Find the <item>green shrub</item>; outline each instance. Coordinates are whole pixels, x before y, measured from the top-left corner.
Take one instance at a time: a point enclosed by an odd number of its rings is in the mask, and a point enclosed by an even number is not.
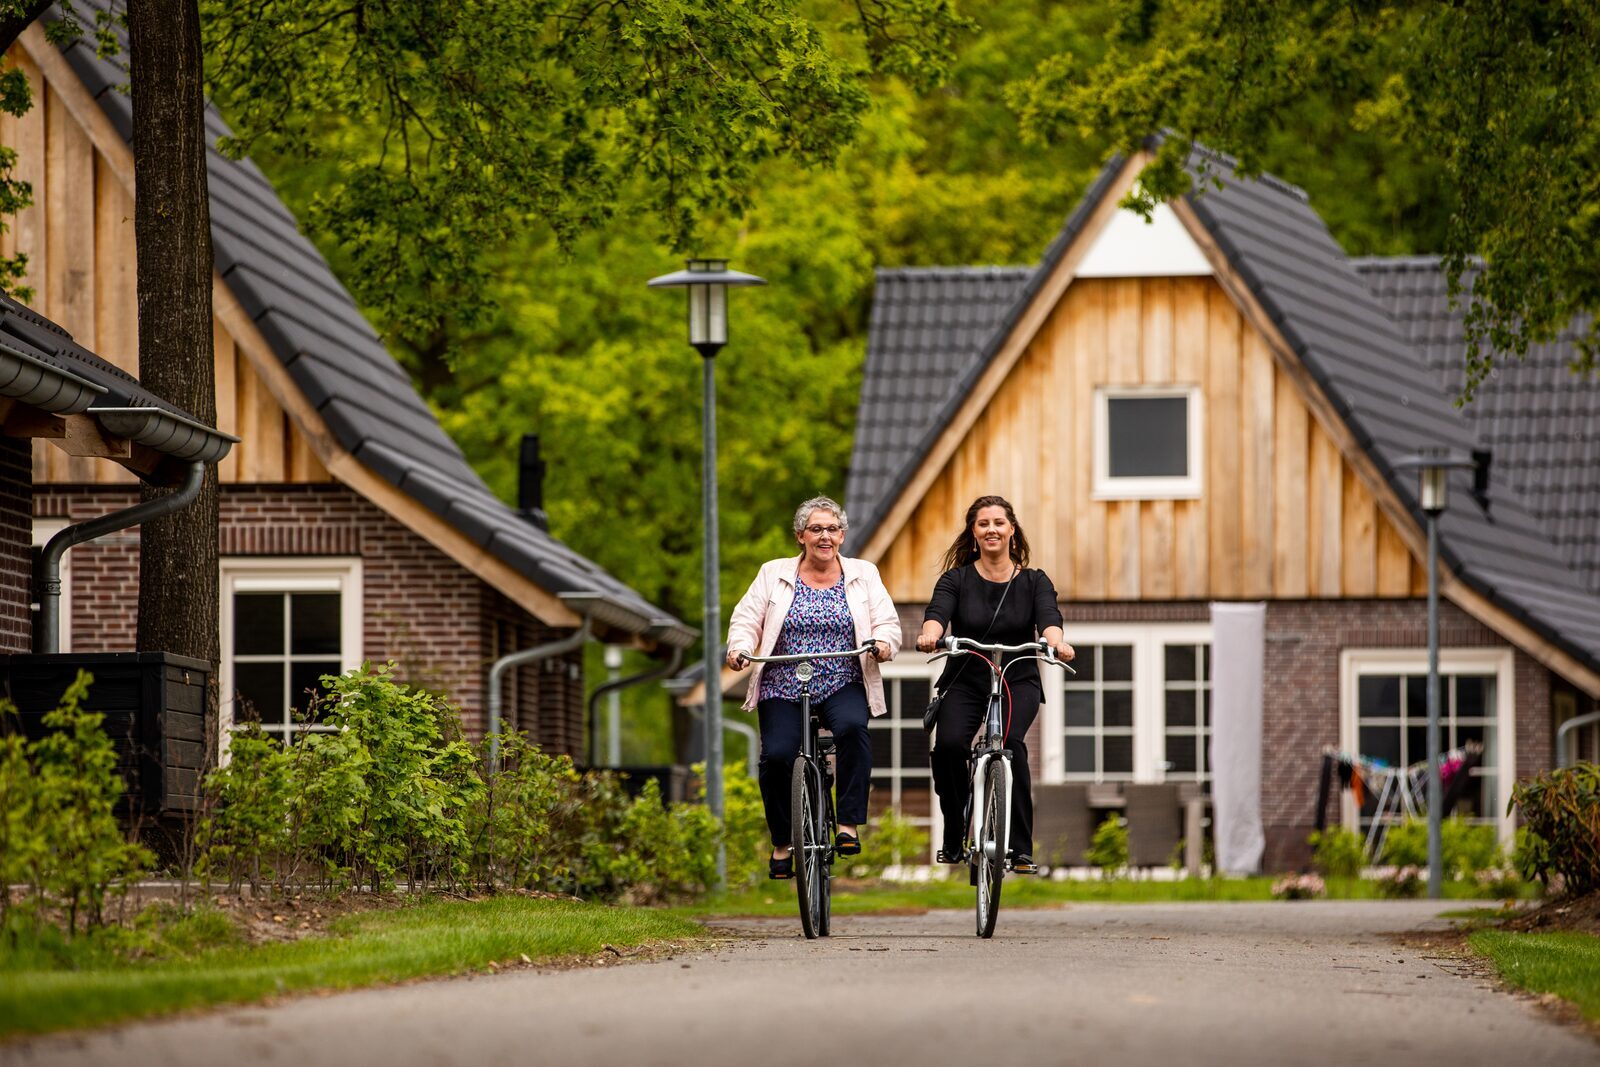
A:
[[[1106,817],[1095,830],[1084,858],[1090,865],[1100,868],[1103,874],[1109,877],[1126,868],[1129,861],[1129,851],[1126,821],[1115,813]]]
[[[208,887],[212,879],[223,878],[234,891],[247,882],[255,892],[276,878],[274,864],[287,847],[290,805],[295,783],[291,780],[289,756],[280,741],[263,733],[258,724],[252,724],[230,737],[227,763],[207,776],[206,787],[213,801],[197,829],[197,872]]]
[[[1473,880],[1480,871],[1496,868],[1502,860],[1495,827],[1491,825],[1470,823],[1458,817],[1451,817],[1441,823],[1441,863],[1444,876],[1456,880]],[[1425,819],[1410,818],[1388,830],[1382,852],[1382,863],[1399,867],[1414,866],[1425,871],[1428,867],[1428,825]]]
[[[1411,898],[1419,896],[1427,883],[1425,871],[1415,866],[1405,865],[1396,868],[1393,872],[1377,881],[1376,885],[1379,895],[1394,898]]]
[[[1513,851],[1510,858],[1511,865],[1521,878],[1531,881],[1541,877],[1539,872],[1549,865],[1549,847],[1547,842],[1529,827],[1521,825],[1515,832]]]
[[[1343,827],[1331,827],[1322,831],[1313,831],[1308,840],[1313,850],[1313,862],[1325,876],[1336,878],[1357,878],[1365,864],[1365,848],[1362,836],[1356,831]]]
[[[8,942],[15,944],[18,927],[12,924],[18,917],[13,910],[11,895],[4,887],[30,884],[36,871],[47,858],[48,848],[44,829],[37,817],[37,780],[30,762],[25,738],[16,733],[0,733],[0,932],[4,933]],[[8,702],[0,701],[0,717],[16,711]],[[32,899],[24,898],[23,909],[32,911]]]
[[[570,760],[546,755],[518,732],[498,738],[499,769],[488,777],[483,801],[470,809],[468,831],[474,843],[474,878],[485,887],[538,889],[566,866],[552,837],[552,818],[565,797],[574,790],[577,777]]]
[[[1592,763],[1581,763],[1571,767],[1553,770],[1519,782],[1513,787],[1512,800],[1530,834],[1535,835],[1543,845],[1525,850],[1519,859],[1529,865],[1525,873],[1549,886],[1553,875],[1560,875],[1566,892],[1578,896],[1600,889],[1600,768]]]
[[[48,732],[28,747],[34,771],[34,818],[47,836],[48,850],[34,859],[32,883],[66,909],[66,933],[73,936],[81,915],[89,926],[102,924],[103,906],[108,892],[123,895],[155,860],[149,851],[127,839],[113,811],[124,785],[116,769],[118,755],[102,726],[104,715],[81,709],[93,677],[81,670],[57,707],[42,718]]]
[[[881,876],[888,867],[925,862],[929,846],[929,836],[925,830],[911,822],[891,807],[884,811],[863,833],[862,852],[849,863],[849,872],[856,877]]]
[[[724,794],[724,839],[726,843],[727,886],[731,890],[754,887],[765,877],[771,843],[758,781],[750,775],[745,760],[725,763],[723,780]],[[702,777],[697,796],[704,801],[703,764],[696,764],[695,769]]]

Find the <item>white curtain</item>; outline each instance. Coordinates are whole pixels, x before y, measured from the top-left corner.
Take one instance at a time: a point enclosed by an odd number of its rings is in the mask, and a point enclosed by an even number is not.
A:
[[[1265,603],[1213,603],[1211,766],[1215,855],[1219,870],[1230,873],[1255,873],[1260,870],[1264,847],[1261,813],[1261,777]]]

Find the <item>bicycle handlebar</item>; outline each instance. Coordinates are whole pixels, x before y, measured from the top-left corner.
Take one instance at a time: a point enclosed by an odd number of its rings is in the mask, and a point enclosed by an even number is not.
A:
[[[869,642],[857,648],[845,651],[762,657],[743,653],[744,659],[754,663],[793,663],[823,659],[844,658],[875,653],[875,642]]]
[[[1057,658],[1053,649],[1046,641],[1029,642],[1018,645],[985,644],[966,638],[950,635],[938,642],[944,651],[931,655],[929,661],[951,655],[970,654],[974,652],[987,653],[997,656],[1001,654],[1031,652],[1036,654],[1030,658],[1061,667],[1074,676],[1077,672],[1066,662]]]

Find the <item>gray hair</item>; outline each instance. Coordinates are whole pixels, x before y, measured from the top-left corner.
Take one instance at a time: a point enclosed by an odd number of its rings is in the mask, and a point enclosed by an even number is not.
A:
[[[808,523],[811,514],[816,510],[828,510],[837,516],[839,526],[843,529],[848,530],[848,518],[843,508],[834,500],[826,496],[816,496],[805,501],[796,510],[793,522],[793,532],[798,537]]]

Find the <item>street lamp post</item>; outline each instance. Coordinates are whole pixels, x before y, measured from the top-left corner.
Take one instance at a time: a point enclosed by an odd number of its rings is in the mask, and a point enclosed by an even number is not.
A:
[[[1428,671],[1426,687],[1427,719],[1426,735],[1428,772],[1427,799],[1428,835],[1428,896],[1435,900],[1442,896],[1442,819],[1443,793],[1441,775],[1441,722],[1439,662],[1438,579],[1438,518],[1447,506],[1448,470],[1476,467],[1475,460],[1440,448],[1430,448],[1400,460],[1396,468],[1416,468],[1419,472],[1419,500],[1426,518],[1428,599],[1427,603]]]
[[[711,814],[720,824],[724,817],[720,671],[722,658],[720,617],[715,415],[715,357],[727,341],[727,288],[767,284],[759,277],[728,269],[726,259],[688,259],[685,270],[650,279],[648,287],[683,287],[688,289],[688,322],[689,342],[703,358],[703,425],[704,651],[706,795]],[[718,888],[726,882],[726,849],[719,843],[716,867]]]

